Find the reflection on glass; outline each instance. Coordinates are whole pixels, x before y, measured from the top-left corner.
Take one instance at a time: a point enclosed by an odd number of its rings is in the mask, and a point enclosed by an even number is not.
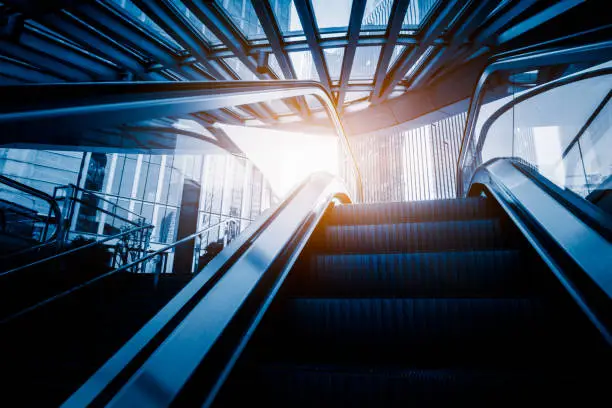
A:
[[[290,52],[289,54],[290,58],[298,79],[306,80],[306,79],[318,81],[320,80],[310,51],[299,51],[295,52]]]
[[[608,101],[603,109],[596,118],[586,130],[579,141],[579,146],[583,156],[583,160],[587,178],[587,185],[589,193],[599,189],[603,189],[612,190],[612,101]]]
[[[358,47],[356,50],[355,57],[351,72],[350,81],[366,79],[372,80],[374,74],[376,69],[377,63],[381,50],[381,46],[373,46],[369,47]]]
[[[293,0],[270,0],[269,2],[275,14],[278,26],[283,34],[296,33],[304,32],[303,31],[302,25],[294,5]]]
[[[221,41],[199,20],[185,5],[181,0],[175,0],[169,3],[171,6],[176,8],[181,14],[185,16],[190,25],[199,33],[212,45],[217,45],[221,44]]]
[[[363,19],[362,20],[362,29],[379,30],[385,30],[389,20],[393,0],[367,0],[366,6]]]
[[[397,59],[402,53],[406,47],[407,46],[401,45],[396,45],[394,48],[394,49],[389,65],[389,70],[394,65],[397,60]]]
[[[271,70],[277,75],[279,79],[286,79],[282,70],[275,55],[272,52],[268,57],[268,64]]]
[[[612,169],[612,107],[608,98],[612,88],[612,75],[604,75],[573,82],[549,89],[517,103],[504,112],[495,114],[482,127],[481,143],[482,147],[480,163],[499,157],[515,157],[534,169],[559,186],[571,190],[584,197],[596,190],[602,185],[608,185]],[[502,98],[506,103],[510,97]],[[498,106],[500,101],[496,101],[493,105]],[[590,124],[584,128],[591,118]]]
[[[238,75],[241,80],[245,80],[252,81],[258,80],[258,77],[249,69],[245,66],[243,62],[239,59],[235,57],[225,58],[224,60],[231,69]]]
[[[130,0],[110,0],[114,3],[119,7],[123,9],[128,15],[141,24],[151,29],[158,35],[173,46],[178,49],[182,49],[182,47],[167,33],[153,21],[139,8]]]
[[[256,13],[250,1],[238,0],[215,0],[215,3],[224,9],[232,21],[246,38],[251,39],[256,39],[266,37]]]
[[[334,27],[337,28],[344,28],[348,27],[352,3],[352,0],[335,0],[331,1],[327,0],[312,0],[312,4],[315,16],[319,29],[330,28]]]
[[[349,103],[358,100],[363,99],[369,97],[370,93],[370,92],[365,91],[361,91],[359,92],[346,92],[345,101],[345,103]]]
[[[404,77],[405,78],[409,78],[413,76],[422,65],[432,54],[435,50],[435,46],[429,46],[422,54],[406,73]]]
[[[339,80],[343,59],[345,49],[342,47],[338,48],[334,48],[324,49],[324,53],[331,80]]]
[[[403,23],[403,28],[407,29],[414,28],[418,28],[428,15],[434,8],[438,0],[411,0],[405,17]]]

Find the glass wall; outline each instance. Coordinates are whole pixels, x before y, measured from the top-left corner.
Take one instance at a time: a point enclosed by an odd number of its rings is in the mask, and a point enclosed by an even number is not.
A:
[[[449,117],[425,126],[407,130],[399,130],[360,135],[350,139],[362,174],[366,202],[379,202],[406,201],[451,198],[456,197],[456,168],[466,117],[465,113]]]
[[[147,223],[154,225],[151,237],[153,248],[176,241],[184,182],[189,179],[201,185],[199,228],[215,224],[228,217],[235,220],[234,227],[241,231],[263,211],[276,201],[269,183],[258,168],[248,159],[227,154],[191,155],[160,155],[109,153],[58,152],[20,149],[1,149],[0,154],[0,173],[52,195],[56,187],[72,184],[96,194],[81,192],[79,198],[81,202],[77,204],[71,230],[77,235],[101,236],[118,233],[123,224],[121,219],[136,221],[142,216]],[[6,202],[27,205],[46,215],[49,209],[44,202],[33,201],[31,197],[21,196],[13,189],[0,189],[0,199]],[[224,226],[210,232],[205,239],[204,245],[224,237]]]
[[[481,163],[497,157],[515,157],[531,167],[559,186],[573,191],[583,197],[587,197],[600,189],[609,189],[610,179],[612,172],[612,108],[610,100],[612,87],[612,75],[600,75],[551,88],[528,97],[511,99],[506,105],[482,122],[479,143],[481,147]]]

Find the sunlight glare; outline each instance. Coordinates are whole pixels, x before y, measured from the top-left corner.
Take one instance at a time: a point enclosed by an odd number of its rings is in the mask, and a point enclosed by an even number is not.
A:
[[[336,136],[315,135],[296,132],[290,132],[266,129],[228,125],[219,125],[246,155],[262,172],[269,181],[274,192],[280,197],[284,197],[295,186],[311,174],[318,171],[324,171],[338,176],[338,140]]]

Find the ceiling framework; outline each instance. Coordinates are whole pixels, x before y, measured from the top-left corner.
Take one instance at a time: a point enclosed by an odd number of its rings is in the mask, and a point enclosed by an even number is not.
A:
[[[525,37],[563,15],[585,6],[586,0],[356,0],[343,2],[311,0],[67,0],[51,2],[40,0],[0,0],[0,83],[9,84],[50,82],[270,80],[317,79],[333,94],[339,111],[348,120],[351,115],[373,113],[390,102],[413,99],[446,77],[456,78],[455,71],[474,66],[473,60],[526,43]],[[283,100],[283,104],[257,103],[229,111],[205,112],[208,122],[242,123],[253,118],[270,127],[288,115],[308,122],[322,107],[303,97]]]

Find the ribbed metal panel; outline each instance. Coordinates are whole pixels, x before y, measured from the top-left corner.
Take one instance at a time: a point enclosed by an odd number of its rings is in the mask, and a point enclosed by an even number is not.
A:
[[[365,192],[365,202],[384,202],[426,200],[456,197],[456,168],[466,116],[463,112],[428,125],[408,130],[393,130],[387,133],[379,132],[357,136],[352,139],[353,148],[361,169]]]

